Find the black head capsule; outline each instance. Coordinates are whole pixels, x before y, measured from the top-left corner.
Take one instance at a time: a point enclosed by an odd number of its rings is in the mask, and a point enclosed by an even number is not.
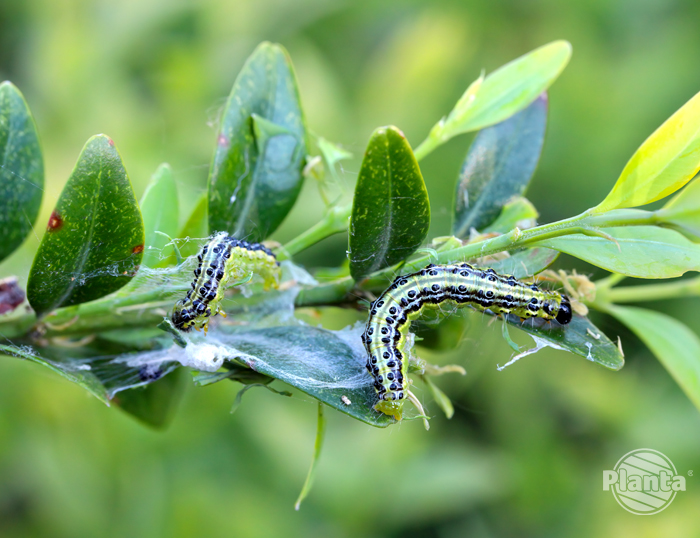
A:
[[[562,294],[562,298],[559,310],[556,317],[556,321],[562,324],[567,324],[571,322],[572,318],[572,311],[570,301],[567,295]]]

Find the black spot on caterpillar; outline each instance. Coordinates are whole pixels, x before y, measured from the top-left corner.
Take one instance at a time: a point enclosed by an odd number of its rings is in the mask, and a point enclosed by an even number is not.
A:
[[[423,308],[437,308],[441,303],[449,302],[458,306],[468,306],[481,311],[488,310],[496,314],[513,314],[525,319],[533,317],[555,320],[561,324],[568,324],[572,318],[572,309],[568,297],[555,291],[541,290],[535,285],[524,283],[508,275],[499,275],[492,269],[483,270],[464,263],[449,265],[430,265],[418,272],[396,278],[390,287],[371,305],[369,318],[362,339],[368,354],[367,368],[374,379],[374,386],[379,399],[374,409],[401,420],[403,401],[407,398],[420,405],[409,391],[408,374],[408,358],[404,348],[411,320],[419,316]]]
[[[186,332],[194,328],[198,330],[204,329],[206,333],[210,316],[219,314],[226,317],[220,305],[226,286],[230,283],[239,282],[252,273],[256,273],[263,278],[265,289],[278,286],[280,272],[279,265],[273,253],[266,247],[257,243],[251,243],[233,238],[225,232],[219,232],[210,242],[203,246],[198,256],[198,266],[194,271],[194,281],[185,298],[177,301],[171,316],[172,323],[178,329]]]

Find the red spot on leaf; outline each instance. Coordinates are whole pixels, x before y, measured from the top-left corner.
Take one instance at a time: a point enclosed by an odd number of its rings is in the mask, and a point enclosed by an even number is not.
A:
[[[141,244],[134,247],[133,247],[132,251],[134,254],[138,254],[143,252],[144,250],[144,244]]]
[[[47,229],[49,232],[58,230],[62,227],[63,223],[63,219],[55,209],[51,215],[49,219]]]
[[[115,145],[113,140],[110,138],[108,138],[108,143],[110,146],[114,146]]]
[[[229,140],[225,135],[221,134],[218,137],[217,142],[220,147],[225,147],[229,145]]]

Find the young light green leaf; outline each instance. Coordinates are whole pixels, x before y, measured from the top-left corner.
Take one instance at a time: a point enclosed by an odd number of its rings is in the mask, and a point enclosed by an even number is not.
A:
[[[539,48],[503,66],[486,77],[479,86],[472,99],[460,99],[460,103],[468,105],[463,112],[456,109],[434,126],[429,136],[415,151],[416,157],[420,160],[441,144],[459,134],[481,129],[499,123],[528,106],[555,81],[567,64],[571,56],[571,45],[565,41],[555,41]]]
[[[544,140],[547,114],[547,97],[544,93],[525,109],[502,122],[479,132],[470,148],[461,170],[456,188],[453,232],[457,237],[467,238],[471,229],[481,230],[496,220],[504,207],[513,197],[523,195],[531,179],[539,160]]]
[[[559,252],[555,250],[544,248],[532,248],[511,252],[509,257],[490,262],[486,262],[480,265],[492,268],[499,274],[512,275],[518,279],[523,279],[537,274],[549,267],[559,256]]]
[[[97,299],[118,290],[130,281],[136,273],[142,258],[144,246],[144,231],[143,222],[133,190],[120,156],[111,139],[104,135],[97,135],[88,140],[49,220],[47,231],[42,240],[30,271],[27,287],[28,300],[39,317],[59,307],[79,304]]]
[[[337,173],[335,167],[340,161],[353,158],[353,154],[336,144],[329,141],[322,137],[317,137],[317,144],[320,151],[327,170],[338,181]]]
[[[325,420],[323,412],[323,405],[320,401],[318,404],[317,429],[312,459],[308,473],[304,484],[295,504],[295,510],[299,510],[301,504],[308,494],[312,486],[318,462],[320,458],[322,448],[325,435]]]
[[[612,237],[615,241],[601,237],[575,234],[539,241],[537,245],[554,249],[574,256],[606,270],[628,276],[642,278],[671,278],[680,276],[686,272],[700,270],[700,245],[693,243],[675,231],[654,226],[629,226],[625,227],[601,228],[602,232]]]
[[[523,229],[529,228],[534,226],[539,215],[538,211],[530,201],[522,197],[515,197],[506,203],[497,219],[491,224],[482,230],[483,234],[494,233],[506,233],[512,230],[516,227]]]
[[[358,178],[352,210],[349,241],[351,274],[355,280],[360,280],[372,272],[395,264],[404,260],[418,248],[427,235],[430,222],[430,208],[427,191],[419,168],[410,146],[401,131],[393,126],[376,129],[368,144]]]
[[[634,332],[637,336],[653,353],[671,375],[693,403],[700,411],[700,338],[683,323],[665,314],[637,307],[623,307],[614,305],[608,308],[608,312]]]
[[[431,376],[421,376],[436,403],[444,413],[447,419],[451,419],[454,415],[454,407],[448,396],[439,388],[434,384],[430,377]]]
[[[226,231],[237,237],[245,237],[253,241],[261,241],[277,228],[295,203],[303,182],[302,171],[306,154],[306,133],[297,85],[291,62],[285,50],[279,45],[263,42],[249,57],[235,82],[222,117],[218,141],[209,176],[209,228],[213,231]]]
[[[151,178],[150,182],[143,195],[140,205],[144,223],[145,235],[145,250],[142,265],[149,267],[156,267],[165,253],[167,241],[166,237],[155,232],[160,232],[174,238],[178,231],[179,211],[177,189],[170,166],[164,162],[158,168]]]
[[[695,242],[700,242],[700,181],[697,179],[688,184],[680,193],[673,198],[661,209],[655,212],[660,222],[681,232]]]
[[[511,349],[517,353],[521,353],[521,349],[519,345],[514,342],[511,337],[508,329],[509,325],[508,323],[501,323],[502,331],[502,336]]]
[[[44,169],[43,158],[36,127],[28,106],[19,90],[11,82],[7,81],[0,84],[0,160],[0,245],[0,261],[7,257],[21,244],[32,229],[38,215],[42,199],[44,180]]]
[[[647,204],[663,198],[684,186],[700,169],[700,91],[668,119],[641,145],[626,165],[612,190],[600,204],[590,211],[597,213],[602,213],[613,209],[635,207]]]

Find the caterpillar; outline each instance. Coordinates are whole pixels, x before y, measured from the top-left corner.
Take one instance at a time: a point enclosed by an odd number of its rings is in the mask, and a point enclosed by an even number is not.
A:
[[[233,238],[225,232],[220,232],[202,248],[198,256],[198,266],[194,271],[194,281],[185,298],[177,302],[171,315],[171,321],[176,328],[184,332],[189,331],[193,328],[207,332],[209,319],[213,315],[227,316],[220,306],[228,282],[239,282],[254,272],[262,277],[265,289],[278,286],[280,271],[279,264],[274,254],[266,247],[257,243],[251,243]]]
[[[514,314],[525,319],[533,317],[555,320],[560,324],[568,324],[573,317],[569,297],[554,291],[540,290],[536,285],[524,283],[509,275],[499,275],[492,269],[483,270],[464,263],[447,265],[429,265],[420,271],[396,278],[390,287],[371,305],[369,317],[362,340],[368,354],[367,369],[374,379],[374,387],[379,399],[374,409],[401,420],[404,399],[410,399],[422,413],[421,405],[408,389],[408,357],[404,349],[410,321],[418,316],[424,307],[437,308],[441,303],[448,302],[459,306],[469,306],[481,311],[488,310],[496,314]]]

